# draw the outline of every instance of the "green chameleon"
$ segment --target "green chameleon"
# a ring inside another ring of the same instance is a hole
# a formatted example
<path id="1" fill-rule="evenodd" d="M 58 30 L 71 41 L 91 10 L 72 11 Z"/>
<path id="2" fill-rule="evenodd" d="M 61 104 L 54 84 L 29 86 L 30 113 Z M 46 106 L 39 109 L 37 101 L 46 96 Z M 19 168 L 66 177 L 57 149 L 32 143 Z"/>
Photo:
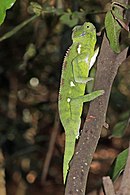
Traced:
<path id="1" fill-rule="evenodd" d="M 81 122 L 81 116 L 84 102 L 88 102 L 103 94 L 103 90 L 96 91 L 86 95 L 84 95 L 86 86 L 86 83 L 93 79 L 88 77 L 90 68 L 92 67 L 95 61 L 98 54 L 98 48 L 96 51 L 94 50 L 96 42 L 96 30 L 93 24 L 89 23 L 90 22 L 86 22 L 81 26 L 77 26 L 73 28 L 72 38 L 73 42 L 66 54 L 63 64 L 59 96 L 59 103 L 58 101 L 60 119 L 65 130 L 66 139 L 65 144 L 65 149 L 64 160 L 63 171 L 64 183 L 65 183 L 67 175 L 69 168 L 69 163 L 74 153 L 76 137 L 78 136 L 78 134 Z"/>

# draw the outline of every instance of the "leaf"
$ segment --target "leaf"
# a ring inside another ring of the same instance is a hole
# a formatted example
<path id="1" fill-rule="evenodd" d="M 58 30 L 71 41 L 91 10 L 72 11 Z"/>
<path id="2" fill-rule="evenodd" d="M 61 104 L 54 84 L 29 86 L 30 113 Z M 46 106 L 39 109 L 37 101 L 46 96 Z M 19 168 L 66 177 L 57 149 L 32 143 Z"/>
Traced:
<path id="1" fill-rule="evenodd" d="M 120 25 L 127 31 L 129 31 L 128 21 L 126 24 L 124 21 L 124 11 L 122 14 L 122 6 L 120 5 L 113 5 L 112 10 L 113 11 L 111 11 L 115 19 L 116 20 L 117 20 Z M 124 10 L 125 12 L 125 9 Z"/>
<path id="2" fill-rule="evenodd" d="M 118 20 L 118 19 L 123 21 L 124 19 L 122 13 L 122 7 L 121 6 L 113 5 L 112 8 L 112 12 L 114 16 L 114 18 Z"/>
<path id="3" fill-rule="evenodd" d="M 3 0 L 3 1 L 5 5 L 6 9 L 8 9 L 12 7 L 16 0 Z"/>
<path id="4" fill-rule="evenodd" d="M 74 12 L 75 13 L 68 12 L 70 13 L 66 13 L 60 17 L 60 21 L 64 24 L 68 25 L 69 27 L 73 27 L 77 24 L 79 19 L 78 15 Z"/>
<path id="5" fill-rule="evenodd" d="M 1 0 L 0 5 L 0 25 L 3 23 L 6 16 L 6 10 L 12 7 L 16 0 Z"/>
<path id="6" fill-rule="evenodd" d="M 126 119 L 125 121 L 121 121 L 116 124 L 113 129 L 112 133 L 112 137 L 122 137 L 123 136 L 128 123 L 128 122 Z"/>
<path id="7" fill-rule="evenodd" d="M 129 122 L 130 115 L 130 111 L 128 111 L 130 110 L 126 111 L 121 114 L 120 113 L 119 119 L 122 120 L 127 120 Z"/>
<path id="8" fill-rule="evenodd" d="M 63 9 L 61 8 L 57 8 L 56 10 L 56 14 L 59 16 L 65 13 Z"/>
<path id="9" fill-rule="evenodd" d="M 30 5 L 30 7 L 34 13 L 38 16 L 40 16 L 42 12 L 42 6 L 36 2 L 31 2 Z"/>
<path id="10" fill-rule="evenodd" d="M 111 47 L 114 52 L 119 53 L 120 53 L 119 37 L 120 35 L 121 30 L 121 26 L 119 24 L 114 18 L 111 12 L 112 11 L 108 11 L 105 18 L 105 24 L 107 36 L 109 40 L 110 44 Z"/>
<path id="11" fill-rule="evenodd" d="M 128 155 L 128 149 L 126 149 L 118 155 L 116 159 L 112 174 L 112 180 L 115 180 L 120 174 L 124 169 L 125 167 Z"/>

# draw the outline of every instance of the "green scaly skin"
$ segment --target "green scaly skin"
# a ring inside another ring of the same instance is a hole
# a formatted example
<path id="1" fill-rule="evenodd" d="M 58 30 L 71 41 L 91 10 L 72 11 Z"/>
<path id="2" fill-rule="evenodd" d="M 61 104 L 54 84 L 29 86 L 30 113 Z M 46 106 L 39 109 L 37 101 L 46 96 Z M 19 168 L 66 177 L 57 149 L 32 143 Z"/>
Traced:
<path id="1" fill-rule="evenodd" d="M 91 68 L 95 61 L 99 50 L 94 51 L 95 46 L 96 42 L 96 30 L 93 24 L 89 23 L 90 22 L 86 22 L 81 26 L 77 26 L 73 28 L 72 38 L 73 42 L 68 51 L 66 55 L 64 60 L 61 78 L 60 90 L 59 95 L 59 103 L 58 101 L 60 119 L 65 130 L 65 135 L 66 135 L 64 160 L 63 171 L 64 183 L 65 183 L 67 175 L 69 168 L 69 163 L 73 156 L 75 147 L 75 141 L 78 134 L 81 122 L 81 116 L 83 107 L 83 103 L 90 101 L 103 94 L 103 90 L 96 91 L 86 95 L 84 95 L 85 92 L 86 82 L 92 79 L 88 77 L 90 68 Z"/>

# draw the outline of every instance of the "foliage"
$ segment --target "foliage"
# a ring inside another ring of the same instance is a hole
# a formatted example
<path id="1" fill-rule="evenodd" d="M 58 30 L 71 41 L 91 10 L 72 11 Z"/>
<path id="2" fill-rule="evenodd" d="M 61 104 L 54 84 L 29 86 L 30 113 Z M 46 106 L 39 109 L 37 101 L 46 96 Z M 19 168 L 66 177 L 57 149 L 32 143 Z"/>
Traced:
<path id="1" fill-rule="evenodd" d="M 124 14 L 122 9 L 122 5 L 115 2 L 116 3 L 112 3 L 110 10 L 108 11 L 105 17 L 105 26 L 107 35 L 110 42 L 110 45 L 114 52 L 119 53 L 120 53 L 121 50 L 120 45 L 120 40 L 119 40 L 122 27 L 126 29 L 127 30 L 128 30 L 128 26 L 124 23 Z"/>
<path id="2" fill-rule="evenodd" d="M 121 27 L 118 22 L 118 21 L 115 20 L 111 12 L 112 11 L 108 11 L 105 18 L 105 23 L 108 39 L 109 37 L 111 47 L 113 50 L 114 51 L 117 53 L 121 52 L 120 51 L 119 40 L 120 33 L 121 31 Z"/>
<path id="3" fill-rule="evenodd" d="M 0 25 L 1 33 L 0 44 L 1 48 L 0 57 L 0 99 L 1 103 L 0 130 L 0 145 L 5 157 L 5 168 L 10 181 L 14 179 L 17 182 L 20 177 L 30 183 L 40 179 L 43 172 L 43 165 L 47 155 L 51 136 L 55 128 L 54 124 L 55 114 L 57 111 L 57 97 L 59 86 L 60 70 L 65 52 L 71 43 L 70 37 L 71 29 L 75 25 L 84 23 L 84 21 L 90 21 L 95 25 L 98 33 L 104 28 L 110 43 L 112 50 L 116 53 L 120 53 L 123 49 L 121 39 L 122 31 L 126 33 L 127 25 L 124 20 L 124 15 L 120 14 L 122 7 L 124 13 L 127 8 L 116 4 L 111 4 L 107 10 L 105 6 L 108 2 L 107 0 L 103 1 L 71 1 L 65 1 L 64 5 L 57 5 L 52 1 L 42 1 L 32 2 L 29 6 L 26 0 L 23 7 L 22 0 L 16 1 L 15 0 L 9 1 L 2 0 L 0 8 Z M 94 159 L 105 162 L 101 164 L 99 172 L 92 167 L 92 171 L 96 176 L 94 179 L 98 177 L 100 182 L 101 175 L 106 173 L 106 160 L 111 162 L 110 158 L 117 158 L 113 171 L 113 180 L 119 176 L 125 165 L 128 153 L 127 149 L 123 149 L 127 147 L 128 140 L 130 135 L 126 130 L 129 118 L 129 114 L 124 118 L 120 118 L 121 114 L 129 111 L 130 99 L 130 94 L 126 93 L 126 84 L 129 92 L 129 82 L 121 85 L 124 92 L 123 98 L 115 89 L 114 96 L 117 100 L 111 99 L 109 104 L 107 120 L 110 125 L 104 138 L 102 135 L 98 148 L 104 150 L 109 146 L 114 151 L 112 156 L 108 148 L 106 151 L 108 158 L 101 154 L 98 160 L 98 152 L 97 150 Z M 61 130 L 57 135 L 56 143 L 53 149 L 52 159 L 48 175 L 49 182 L 61 184 L 62 180 L 62 162 L 64 139 L 64 135 Z M 129 74 L 128 63 L 125 67 L 128 74 L 121 71 L 122 77 L 128 80 Z M 4 21 L 7 9 L 11 8 L 13 2 L 17 9 L 9 10 L 7 20 Z M 89 83 L 88 91 L 91 91 L 93 83 Z M 95 74 L 95 67 L 91 73 L 93 78 Z M 34 181 L 29 180 L 31 174 L 33 175 Z M 99 38 L 97 45 L 100 47 L 101 39 Z M 118 88 L 115 81 L 113 88 Z M 117 156 L 116 153 L 125 150 Z M 127 39 L 128 34 L 125 34 L 125 38 Z M 94 187 L 90 185 L 90 190 Z M 103 22 L 105 17 L 105 25 Z M 109 135 L 111 139 L 108 139 Z M 84 113 L 82 117 L 84 118 Z"/>
<path id="4" fill-rule="evenodd" d="M 3 23 L 6 16 L 6 10 L 11 8 L 15 2 L 17 0 L 1 0 L 0 3 L 0 25 Z"/>
<path id="5" fill-rule="evenodd" d="M 118 155 L 114 164 L 114 166 L 112 172 L 112 180 L 114 180 L 121 174 L 125 167 L 128 155 L 128 149 L 125 150 Z"/>
<path id="6" fill-rule="evenodd" d="M 113 131 L 112 135 L 115 137 L 122 137 L 125 132 L 124 131 L 127 125 L 128 121 L 126 119 L 125 121 L 121 121 L 117 123 L 116 124 L 113 129 Z"/>

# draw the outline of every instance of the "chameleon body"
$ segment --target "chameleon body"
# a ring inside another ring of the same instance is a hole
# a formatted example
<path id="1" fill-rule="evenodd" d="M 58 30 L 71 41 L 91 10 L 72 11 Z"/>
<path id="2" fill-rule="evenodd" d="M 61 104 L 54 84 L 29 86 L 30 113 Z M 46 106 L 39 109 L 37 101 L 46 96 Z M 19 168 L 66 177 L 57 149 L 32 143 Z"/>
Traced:
<path id="1" fill-rule="evenodd" d="M 66 179 L 69 168 L 69 163 L 74 153 L 75 145 L 76 138 L 78 134 L 81 122 L 81 116 L 83 107 L 83 103 L 90 101 L 103 94 L 103 90 L 96 91 L 86 95 L 84 95 L 86 86 L 86 82 L 92 79 L 88 77 L 90 69 L 94 63 L 99 50 L 94 51 L 95 46 L 96 42 L 96 31 L 94 25 L 86 21 L 82 26 L 78 26 L 74 27 L 72 35 L 72 40 L 73 42 L 66 54 L 64 59 L 61 80 L 58 105 L 59 109 L 59 113 L 62 124 L 65 130 L 65 150 L 64 157 L 63 170 L 64 184 Z"/>

